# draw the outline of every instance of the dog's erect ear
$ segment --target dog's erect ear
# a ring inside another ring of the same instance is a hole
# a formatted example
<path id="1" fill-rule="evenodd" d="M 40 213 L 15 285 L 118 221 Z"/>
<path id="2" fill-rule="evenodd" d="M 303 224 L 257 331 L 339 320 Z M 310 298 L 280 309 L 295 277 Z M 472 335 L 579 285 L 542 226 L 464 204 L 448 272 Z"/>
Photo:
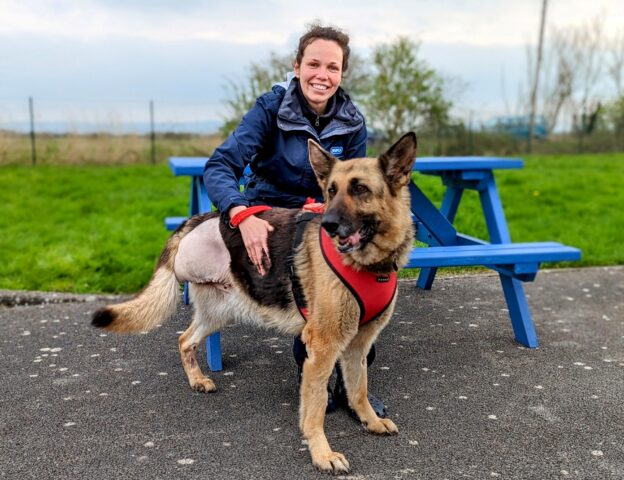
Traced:
<path id="1" fill-rule="evenodd" d="M 317 178 L 317 180 L 322 190 L 324 190 L 326 186 L 327 180 L 336 162 L 336 158 L 326 151 L 317 143 L 309 138 L 308 143 L 309 160 Z"/>
<path id="2" fill-rule="evenodd" d="M 416 159 L 417 143 L 417 139 L 414 132 L 409 132 L 403 136 L 383 154 L 379 158 L 380 167 L 384 173 L 389 185 L 396 190 L 408 184 L 410 180 L 413 165 Z"/>

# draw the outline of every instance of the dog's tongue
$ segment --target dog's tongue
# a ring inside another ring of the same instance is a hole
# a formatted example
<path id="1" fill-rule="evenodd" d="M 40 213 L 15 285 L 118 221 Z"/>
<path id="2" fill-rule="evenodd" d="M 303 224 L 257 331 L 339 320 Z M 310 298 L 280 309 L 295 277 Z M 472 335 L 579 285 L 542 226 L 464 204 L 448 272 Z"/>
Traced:
<path id="1" fill-rule="evenodd" d="M 358 245 L 361 239 L 361 235 L 360 235 L 359 231 L 346 238 L 340 238 L 339 241 L 340 245 L 344 246 L 347 245 L 354 246 Z"/>

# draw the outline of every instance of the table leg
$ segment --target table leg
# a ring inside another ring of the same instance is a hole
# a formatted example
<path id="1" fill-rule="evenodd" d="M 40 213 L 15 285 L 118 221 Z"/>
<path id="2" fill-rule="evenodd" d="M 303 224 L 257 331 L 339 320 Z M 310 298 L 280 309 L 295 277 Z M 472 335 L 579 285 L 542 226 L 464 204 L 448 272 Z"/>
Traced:
<path id="1" fill-rule="evenodd" d="M 500 278 L 516 340 L 527 347 L 534 348 L 538 346 L 537 336 L 524 290 L 522 282 L 507 275 L 500 273 Z M 511 240 L 501 202 L 493 176 L 490 176 L 484 189 L 479 192 L 491 243 L 510 243 Z"/>
<path id="2" fill-rule="evenodd" d="M 208 365 L 211 371 L 222 371 L 222 360 L 221 341 L 220 332 L 216 332 L 206 338 L 206 349 L 207 359 Z"/>
<path id="3" fill-rule="evenodd" d="M 501 201 L 493 175 L 491 173 L 483 190 L 479 190 L 480 199 L 482 206 L 491 243 L 511 243 L 511 240 Z"/>
<path id="4" fill-rule="evenodd" d="M 449 186 L 445 193 L 440 211 L 446 217 L 450 223 L 453 223 L 464 189 L 457 187 Z M 431 268 L 424 268 L 420 271 L 417 283 L 417 286 L 422 289 L 427 290 L 431 289 L 437 270 L 436 266 Z"/>
<path id="5" fill-rule="evenodd" d="M 508 308 L 516 341 L 530 348 L 536 348 L 538 345 L 537 335 L 523 288 L 522 282 L 506 275 L 500 274 L 500 278 Z"/>

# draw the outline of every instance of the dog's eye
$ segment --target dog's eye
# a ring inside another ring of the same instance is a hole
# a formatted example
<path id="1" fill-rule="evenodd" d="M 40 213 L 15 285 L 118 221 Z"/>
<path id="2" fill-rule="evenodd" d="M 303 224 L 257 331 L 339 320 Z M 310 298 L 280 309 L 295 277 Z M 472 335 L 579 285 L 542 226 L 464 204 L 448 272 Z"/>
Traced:
<path id="1" fill-rule="evenodd" d="M 333 196 L 336 194 L 337 190 L 335 184 L 333 184 L 328 188 L 327 192 L 329 196 Z"/>
<path id="2" fill-rule="evenodd" d="M 352 190 L 355 195 L 361 195 L 366 193 L 370 191 L 365 185 L 361 184 L 357 184 L 355 185 L 354 185 Z"/>

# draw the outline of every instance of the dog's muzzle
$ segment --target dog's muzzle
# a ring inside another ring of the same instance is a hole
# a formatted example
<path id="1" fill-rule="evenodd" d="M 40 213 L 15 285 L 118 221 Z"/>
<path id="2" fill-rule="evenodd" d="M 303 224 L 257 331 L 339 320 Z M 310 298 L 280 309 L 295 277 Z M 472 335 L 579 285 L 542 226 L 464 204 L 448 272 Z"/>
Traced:
<path id="1" fill-rule="evenodd" d="M 366 223 L 356 226 L 351 222 L 346 221 L 342 216 L 335 212 L 330 211 L 325 213 L 321 221 L 321 225 L 329 235 L 331 237 L 338 237 L 338 243 L 337 248 L 340 253 L 348 253 L 363 248 L 374 235 L 374 228 Z"/>

